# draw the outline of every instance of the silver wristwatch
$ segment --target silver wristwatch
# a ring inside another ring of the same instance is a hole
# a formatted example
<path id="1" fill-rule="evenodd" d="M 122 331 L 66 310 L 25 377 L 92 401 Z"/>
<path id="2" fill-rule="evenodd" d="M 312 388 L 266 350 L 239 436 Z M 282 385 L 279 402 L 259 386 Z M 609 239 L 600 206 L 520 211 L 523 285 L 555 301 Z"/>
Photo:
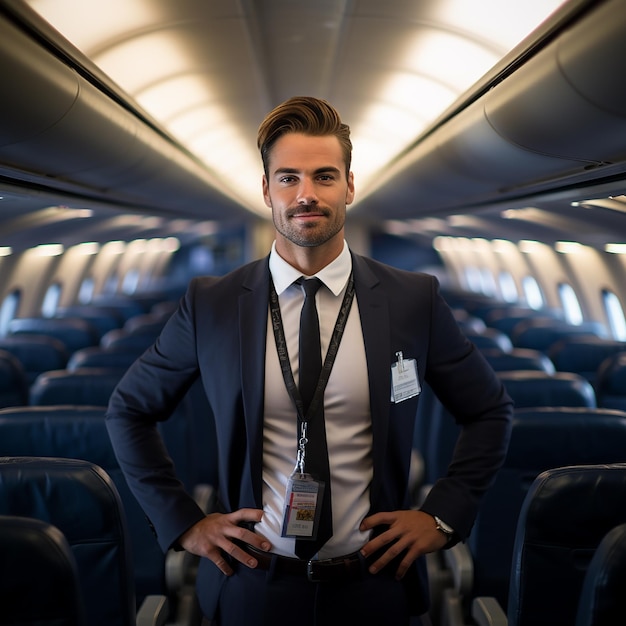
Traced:
<path id="1" fill-rule="evenodd" d="M 436 524 L 436 528 L 450 538 L 454 534 L 454 530 L 449 525 L 444 522 L 437 516 L 433 516 Z"/>

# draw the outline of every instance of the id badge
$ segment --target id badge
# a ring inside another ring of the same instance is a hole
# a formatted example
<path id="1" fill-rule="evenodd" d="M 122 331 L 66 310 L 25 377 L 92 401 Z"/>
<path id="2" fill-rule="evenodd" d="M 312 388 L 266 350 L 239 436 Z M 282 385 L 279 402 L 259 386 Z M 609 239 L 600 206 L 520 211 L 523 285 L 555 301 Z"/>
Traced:
<path id="1" fill-rule="evenodd" d="M 397 352 L 398 361 L 392 364 L 391 369 L 392 382 L 391 389 L 391 402 L 398 403 L 418 395 L 421 391 L 418 376 L 417 363 L 415 359 L 404 359 L 402 352 Z"/>
<path id="2" fill-rule="evenodd" d="M 285 537 L 314 540 L 317 534 L 325 484 L 321 481 L 316 480 L 308 474 L 295 473 L 288 480 L 286 491 L 283 525 L 281 536 Z"/>

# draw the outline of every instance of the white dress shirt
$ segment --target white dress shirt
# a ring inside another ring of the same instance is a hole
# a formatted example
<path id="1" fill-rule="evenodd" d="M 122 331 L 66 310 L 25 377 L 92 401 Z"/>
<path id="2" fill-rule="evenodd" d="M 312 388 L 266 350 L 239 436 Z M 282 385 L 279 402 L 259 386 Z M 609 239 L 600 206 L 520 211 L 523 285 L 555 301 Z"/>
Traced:
<path id="1" fill-rule="evenodd" d="M 373 473 L 371 453 L 372 443 L 368 377 L 363 339 L 357 301 L 355 297 L 324 396 L 324 410 L 330 465 L 333 524 L 333 536 L 319 552 L 319 559 L 340 556 L 358 551 L 369 538 L 369 534 L 357 530 L 370 507 L 369 492 Z M 276 349 L 268 308 L 268 322 L 265 370 L 264 435 L 263 446 L 263 518 L 255 530 L 271 541 L 273 553 L 295 557 L 295 539 L 281 537 L 287 480 L 294 470 L 296 461 L 298 430 L 296 409 L 286 389 Z M 270 256 L 269 267 L 279 301 L 289 356 L 296 385 L 298 381 L 298 338 L 300 313 L 304 298 L 301 286 L 292 284 L 303 275 L 279 256 L 273 244 Z M 320 335 L 323 360 L 327 350 L 352 267 L 350 252 L 344 241 L 344 249 L 338 258 L 315 275 L 323 284 L 315 295 L 320 323 Z"/>

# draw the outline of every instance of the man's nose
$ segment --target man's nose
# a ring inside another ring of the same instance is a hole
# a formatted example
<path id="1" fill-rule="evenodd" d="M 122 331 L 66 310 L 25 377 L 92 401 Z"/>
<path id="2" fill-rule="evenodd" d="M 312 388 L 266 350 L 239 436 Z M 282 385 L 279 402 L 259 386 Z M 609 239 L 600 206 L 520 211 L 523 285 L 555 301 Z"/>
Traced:
<path id="1" fill-rule="evenodd" d="M 299 204 L 316 204 L 318 200 L 316 192 L 315 185 L 313 181 L 305 178 L 306 179 L 302 179 L 298 188 L 298 193 L 297 200 Z"/>

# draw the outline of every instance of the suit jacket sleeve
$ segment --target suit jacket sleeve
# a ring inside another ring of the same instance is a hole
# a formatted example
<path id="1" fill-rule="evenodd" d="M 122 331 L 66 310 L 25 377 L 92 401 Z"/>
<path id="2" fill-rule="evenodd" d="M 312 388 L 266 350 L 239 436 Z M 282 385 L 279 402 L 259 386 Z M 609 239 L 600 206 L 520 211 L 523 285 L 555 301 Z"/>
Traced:
<path id="1" fill-rule="evenodd" d="M 422 510 L 438 516 L 454 528 L 459 538 L 464 539 L 469 535 L 483 494 L 492 484 L 496 474 L 504 461 L 509 444 L 513 404 L 502 383 L 480 352 L 462 333 L 449 307 L 435 288 L 431 321 L 431 329 L 425 378 L 443 405 L 461 427 L 460 433 L 447 474 L 434 484 L 422 505 Z"/>
<path id="2" fill-rule="evenodd" d="M 205 516 L 175 474 L 174 469 L 157 428 L 158 421 L 166 420 L 198 376 L 192 302 L 196 283 L 192 281 L 186 295 L 154 345 L 137 360 L 120 381 L 110 400 L 106 416 L 107 428 L 118 460 L 132 491 L 153 525 L 160 545 L 164 551 L 171 547 L 182 533 Z"/>

